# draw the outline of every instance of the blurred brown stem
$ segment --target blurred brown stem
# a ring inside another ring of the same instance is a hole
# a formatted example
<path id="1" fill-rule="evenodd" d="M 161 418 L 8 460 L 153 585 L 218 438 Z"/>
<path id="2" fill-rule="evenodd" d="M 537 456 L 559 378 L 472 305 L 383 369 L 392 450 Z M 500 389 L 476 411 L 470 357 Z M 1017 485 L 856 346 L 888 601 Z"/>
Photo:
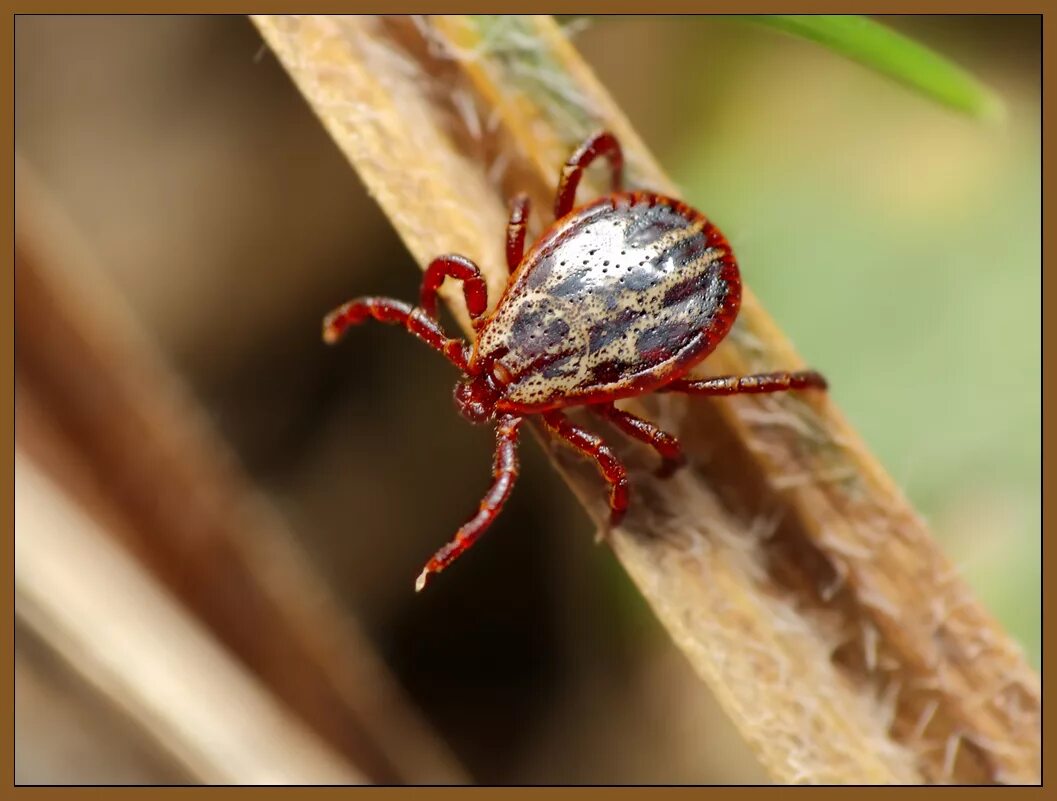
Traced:
<path id="1" fill-rule="evenodd" d="M 184 772 L 183 782 L 268 784 L 283 783 L 363 784 L 364 778 L 301 723 L 241 665 L 125 551 L 29 460 L 17 453 L 16 522 L 19 538 L 16 560 L 16 601 L 20 656 L 28 635 L 30 655 L 45 650 L 102 698 L 104 705 L 135 731 L 133 742 L 145 740 L 170 772 Z M 106 781 L 108 771 L 96 774 Z"/>
<path id="2" fill-rule="evenodd" d="M 634 469 L 633 513 L 609 538 L 615 552 L 662 621 L 776 780 L 837 783 L 994 782 L 1034 783 L 1040 776 L 1039 681 L 1014 642 L 982 607 L 937 547 L 922 521 L 826 396 L 804 394 L 719 400 L 648 398 L 633 405 L 683 439 L 693 466 L 665 483 L 654 478 L 641 448 L 613 439 Z M 493 303 L 506 280 L 502 249 L 507 197 L 526 189 L 535 203 L 534 232 L 545 226 L 560 163 L 584 136 L 598 127 L 615 131 L 625 148 L 631 185 L 679 193 L 550 17 L 341 18 L 260 16 L 255 23 L 423 267 L 439 252 L 463 252 L 483 267 Z M 744 373 L 799 367 L 801 360 L 749 291 L 735 332 L 703 367 L 711 373 Z M 552 456 L 598 525 L 605 526 L 604 491 L 592 469 L 548 444 Z M 449 285 L 446 297 L 468 334 L 471 330 L 459 294 Z M 583 191 L 605 191 L 596 175 Z"/>
<path id="3" fill-rule="evenodd" d="M 17 442 L 154 574 L 239 660 L 370 782 L 458 783 L 466 778 L 456 762 L 404 698 L 369 643 L 328 594 L 274 508 L 259 495 L 211 429 L 203 412 L 150 344 L 118 297 L 107 290 L 102 273 L 25 163 L 18 162 L 16 250 L 16 360 Z"/>

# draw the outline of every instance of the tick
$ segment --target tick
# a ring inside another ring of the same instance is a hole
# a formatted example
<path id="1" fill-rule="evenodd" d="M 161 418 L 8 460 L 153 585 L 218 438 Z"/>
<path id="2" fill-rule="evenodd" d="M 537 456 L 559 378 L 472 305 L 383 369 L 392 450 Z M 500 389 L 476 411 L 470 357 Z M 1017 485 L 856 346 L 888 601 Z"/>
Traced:
<path id="1" fill-rule="evenodd" d="M 628 506 L 629 484 L 626 468 L 602 439 L 572 421 L 562 410 L 579 405 L 656 450 L 662 459 L 660 475 L 668 475 L 685 461 L 678 440 L 649 422 L 615 407 L 614 401 L 656 391 L 716 396 L 827 387 L 825 379 L 814 370 L 694 379 L 684 377 L 692 367 L 709 355 L 729 332 L 739 310 L 741 291 L 739 270 L 726 238 L 703 214 L 677 200 L 651 192 L 622 190 L 623 155 L 617 138 L 605 130 L 587 138 L 562 167 L 554 204 L 555 221 L 525 254 L 526 223 L 530 207 L 526 194 L 514 198 L 506 233 L 506 257 L 510 278 L 496 307 L 488 314 L 486 286 L 478 267 L 468 258 L 455 254 L 437 257 L 425 271 L 418 306 L 379 296 L 351 300 L 327 315 L 323 323 L 323 340 L 334 344 L 349 327 L 370 319 L 401 326 L 447 358 L 463 374 L 453 390 L 456 407 L 472 424 L 494 423 L 497 431 L 492 484 L 474 514 L 429 561 L 416 581 L 416 591 L 468 549 L 494 521 L 511 492 L 518 473 L 518 430 L 526 417 L 538 416 L 546 430 L 595 463 L 608 485 L 612 525 L 620 522 Z M 476 333 L 472 346 L 445 334 L 436 318 L 436 292 L 447 277 L 461 281 L 465 302 Z M 607 157 L 612 172 L 612 192 L 574 210 L 575 192 L 585 169 L 599 156 Z"/>

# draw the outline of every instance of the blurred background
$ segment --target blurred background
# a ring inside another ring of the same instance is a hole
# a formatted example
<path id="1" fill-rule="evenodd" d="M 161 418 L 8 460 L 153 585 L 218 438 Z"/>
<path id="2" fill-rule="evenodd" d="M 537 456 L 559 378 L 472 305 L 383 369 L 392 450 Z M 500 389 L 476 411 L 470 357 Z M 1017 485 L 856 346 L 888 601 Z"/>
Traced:
<path id="1" fill-rule="evenodd" d="M 591 524 L 533 442 L 524 446 L 522 477 L 504 515 L 481 544 L 421 597 L 410 590 L 420 566 L 475 506 L 489 476 L 491 434 L 464 424 L 451 406 L 452 371 L 436 355 L 394 330 L 365 326 L 344 348 L 323 348 L 318 337 L 321 313 L 357 294 L 415 297 L 421 273 L 247 19 L 240 17 L 19 17 L 16 21 L 16 143 L 21 162 L 64 214 L 162 362 L 177 375 L 252 488 L 277 508 L 309 575 L 333 596 L 332 617 L 353 629 L 404 709 L 410 726 L 436 770 L 406 766 L 389 777 L 502 783 L 763 783 L 765 776 L 605 548 L 593 547 Z M 565 19 L 576 44 L 691 203 L 705 211 L 730 237 L 747 281 L 810 364 L 825 372 L 838 403 L 942 541 L 946 551 L 1038 666 L 1040 651 L 1041 304 L 1040 23 L 1036 17 L 887 17 L 883 20 L 973 71 L 1004 98 L 1009 111 L 1006 125 L 985 125 L 947 110 L 821 48 L 735 19 L 638 17 Z M 21 782 L 184 782 L 204 779 L 152 739 L 115 689 L 85 679 L 69 652 L 43 641 L 34 616 L 19 614 L 16 778 Z M 19 532 L 47 517 L 48 491 L 24 497 L 21 463 Z"/>

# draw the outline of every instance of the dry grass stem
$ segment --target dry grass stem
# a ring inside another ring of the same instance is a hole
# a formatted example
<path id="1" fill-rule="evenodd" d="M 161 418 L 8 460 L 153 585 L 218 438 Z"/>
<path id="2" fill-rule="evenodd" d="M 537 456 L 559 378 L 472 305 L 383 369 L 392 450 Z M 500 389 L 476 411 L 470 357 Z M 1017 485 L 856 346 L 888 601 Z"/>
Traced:
<path id="1" fill-rule="evenodd" d="M 637 446 L 613 440 L 633 468 L 633 512 L 608 539 L 632 578 L 776 781 L 889 783 L 1039 782 L 1040 773 L 1039 681 L 1017 646 L 980 604 L 937 547 L 925 525 L 827 397 L 808 394 L 716 400 L 651 397 L 631 405 L 683 438 L 693 466 L 667 482 L 652 477 L 650 457 Z M 628 157 L 630 185 L 680 194 L 551 18 L 543 17 L 464 17 L 408 18 L 260 16 L 255 22 L 310 104 L 387 214 L 420 266 L 442 252 L 462 252 L 483 266 L 493 304 L 506 281 L 502 248 L 507 198 L 523 188 L 536 204 L 530 234 L 545 226 L 560 163 L 587 133 L 602 126 L 619 134 Z M 747 373 L 802 365 L 792 347 L 748 290 L 736 331 L 701 369 L 710 373 Z M 605 519 L 604 491 L 592 468 L 551 447 L 553 458 L 600 527 Z M 446 297 L 468 333 L 467 319 L 456 289 L 448 285 Z M 581 198 L 604 189 L 600 171 L 586 179 Z"/>

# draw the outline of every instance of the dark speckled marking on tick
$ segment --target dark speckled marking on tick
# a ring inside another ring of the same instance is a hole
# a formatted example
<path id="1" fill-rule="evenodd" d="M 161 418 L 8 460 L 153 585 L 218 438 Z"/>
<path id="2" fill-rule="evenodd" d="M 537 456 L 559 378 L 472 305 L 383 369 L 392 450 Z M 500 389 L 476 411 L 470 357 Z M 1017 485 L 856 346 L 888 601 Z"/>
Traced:
<path id="1" fill-rule="evenodd" d="M 701 213 L 677 201 L 649 192 L 609 194 L 559 220 L 525 257 L 495 311 L 480 328 L 470 363 L 497 359 L 508 378 L 501 403 L 526 413 L 580 404 L 602 396 L 613 399 L 637 394 L 658 386 L 706 356 L 727 333 L 737 313 L 741 295 L 737 267 L 726 239 Z M 539 335 L 525 336 L 529 318 Z"/>

